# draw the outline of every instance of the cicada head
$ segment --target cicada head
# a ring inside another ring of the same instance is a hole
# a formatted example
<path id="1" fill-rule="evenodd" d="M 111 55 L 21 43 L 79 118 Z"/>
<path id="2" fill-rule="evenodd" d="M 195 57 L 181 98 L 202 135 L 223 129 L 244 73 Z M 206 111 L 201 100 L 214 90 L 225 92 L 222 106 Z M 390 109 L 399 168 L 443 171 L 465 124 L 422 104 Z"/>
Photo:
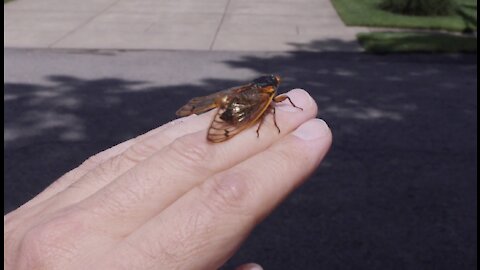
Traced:
<path id="1" fill-rule="evenodd" d="M 279 85 L 281 81 L 281 80 L 280 76 L 276 75 L 266 75 L 253 80 L 253 82 L 257 87 L 262 88 L 268 87 L 272 87 L 276 89 Z"/>

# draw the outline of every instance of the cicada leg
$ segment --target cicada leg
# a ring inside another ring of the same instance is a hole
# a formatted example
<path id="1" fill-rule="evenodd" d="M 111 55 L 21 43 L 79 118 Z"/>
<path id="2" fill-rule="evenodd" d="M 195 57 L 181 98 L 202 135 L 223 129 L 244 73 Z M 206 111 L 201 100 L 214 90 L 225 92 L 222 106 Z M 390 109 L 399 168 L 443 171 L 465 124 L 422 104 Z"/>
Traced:
<path id="1" fill-rule="evenodd" d="M 278 96 L 275 96 L 273 99 L 274 102 L 283 102 L 286 98 L 290 102 L 293 107 L 303 110 L 303 108 L 296 106 L 287 95 L 282 95 Z"/>
<path id="2" fill-rule="evenodd" d="M 272 112 L 274 123 L 274 124 L 280 134 L 280 129 L 277 124 L 276 119 L 276 111 L 274 106 L 272 105 L 270 105 L 268 109 L 271 113 Z M 259 125 L 256 131 L 257 135 L 257 139 L 259 136 L 259 131 L 263 123 L 264 119 L 266 115 L 265 113 L 260 119 L 259 121 Z"/>
<path id="3" fill-rule="evenodd" d="M 264 119 L 264 116 L 261 116 L 260 118 L 258 127 L 256 131 L 257 135 L 257 138 L 259 138 L 259 132 L 260 128 L 263 123 Z"/>
<path id="4" fill-rule="evenodd" d="M 272 113 L 275 127 L 277 128 L 279 134 L 281 132 L 280 129 L 277 124 L 276 119 L 276 110 L 274 106 L 271 106 Z"/>
<path id="5" fill-rule="evenodd" d="M 287 99 L 291 104 L 294 107 L 299 109 L 303 111 L 303 108 L 297 106 L 293 103 L 289 97 L 285 95 L 280 95 L 282 96 L 275 96 L 273 99 L 273 101 L 277 103 L 282 102 Z M 274 105 L 270 103 L 268 111 L 272 112 L 274 123 L 274 124 L 278 131 L 278 133 L 281 133 L 281 131 L 277 123 L 276 118 L 276 110 Z M 256 131 L 257 133 L 257 137 L 259 137 L 259 131 L 262 124 L 263 124 L 264 118 L 266 114 L 264 114 L 260 119 L 259 125 Z"/>

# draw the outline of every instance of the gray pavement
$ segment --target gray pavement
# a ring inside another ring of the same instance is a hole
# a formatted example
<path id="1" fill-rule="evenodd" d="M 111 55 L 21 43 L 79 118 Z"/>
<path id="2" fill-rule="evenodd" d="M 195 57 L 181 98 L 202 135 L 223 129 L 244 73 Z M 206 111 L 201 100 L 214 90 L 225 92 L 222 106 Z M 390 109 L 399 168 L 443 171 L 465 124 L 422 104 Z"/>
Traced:
<path id="1" fill-rule="evenodd" d="M 75 167 L 90 155 L 158 126 L 174 118 L 174 111 L 189 98 L 239 84 L 263 73 L 278 73 L 285 78 L 280 91 L 298 87 L 308 90 L 319 104 L 319 115 L 329 123 L 334 137 L 332 149 L 318 170 L 268 218 L 257 228 L 235 256 L 226 264 L 225 269 L 231 269 L 240 263 L 256 261 L 271 269 L 476 269 L 477 263 L 477 179 L 477 55 L 442 56 L 438 55 L 411 55 L 381 56 L 353 53 L 305 53 L 303 48 L 351 46 L 342 40 L 317 40 L 307 44 L 300 44 L 290 53 L 260 53 L 189 51 L 36 50 L 4 49 L 4 120 L 5 212 L 10 211 L 33 196 L 66 171 Z"/>
<path id="2" fill-rule="evenodd" d="M 361 47 L 355 42 L 355 33 L 368 29 L 357 27 L 346 27 L 340 19 L 329 0 L 201 0 L 69 0 L 16 0 L 4 5 L 4 47 L 17 48 L 65 48 L 88 49 L 160 49 L 218 51 L 287 51 L 297 49 L 298 45 L 307 45 L 316 40 L 337 40 L 348 43 L 347 47 L 308 47 L 309 50 L 320 51 L 340 50 L 345 51 L 359 51 Z"/>

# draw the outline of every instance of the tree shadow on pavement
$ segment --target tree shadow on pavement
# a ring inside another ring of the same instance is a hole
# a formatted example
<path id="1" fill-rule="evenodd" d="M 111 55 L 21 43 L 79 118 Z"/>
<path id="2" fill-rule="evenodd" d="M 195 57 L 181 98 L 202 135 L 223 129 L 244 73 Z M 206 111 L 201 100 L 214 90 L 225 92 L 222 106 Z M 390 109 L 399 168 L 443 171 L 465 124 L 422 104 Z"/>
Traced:
<path id="1" fill-rule="evenodd" d="M 353 53 L 309 53 L 303 49 L 282 54 L 266 53 L 246 54 L 234 57 L 224 56 L 225 69 L 252 71 L 257 74 L 276 73 L 284 77 L 280 92 L 293 88 L 303 88 L 309 91 L 319 105 L 319 117 L 326 120 L 333 132 L 334 140 L 331 151 L 310 179 L 257 228 L 235 256 L 225 266 L 225 270 L 249 261 L 259 262 L 267 269 L 467 269 L 476 266 L 476 64 L 475 56 L 396 55 L 382 56 Z M 55 179 L 91 155 L 120 142 L 145 132 L 174 118 L 174 111 L 189 98 L 243 83 L 248 77 L 236 80 L 216 79 L 216 73 L 196 84 L 187 81 L 177 85 L 164 85 L 160 82 L 143 81 L 120 78 L 83 79 L 70 74 L 55 74 L 48 77 L 48 84 L 4 83 L 5 109 L 5 194 L 7 198 L 4 212 L 10 211 L 33 196 Z M 310 46 L 321 46 L 321 42 L 314 42 Z"/>
<path id="2" fill-rule="evenodd" d="M 381 56 L 342 53 L 316 54 L 300 52 L 293 52 L 287 55 L 268 58 L 250 57 L 227 63 L 236 68 L 249 68 L 261 72 L 280 72 L 287 75 L 283 89 L 298 87 L 307 89 L 318 103 L 320 117 L 326 120 L 333 132 L 333 146 L 327 158 L 307 183 L 303 186 L 258 229 L 245 245 L 238 257 L 229 267 L 250 260 L 266 263 L 266 269 L 429 269 L 472 268 L 476 263 L 476 158 L 476 63 L 473 56 L 429 56 L 425 55 Z M 259 69 L 258 62 L 265 64 Z"/>

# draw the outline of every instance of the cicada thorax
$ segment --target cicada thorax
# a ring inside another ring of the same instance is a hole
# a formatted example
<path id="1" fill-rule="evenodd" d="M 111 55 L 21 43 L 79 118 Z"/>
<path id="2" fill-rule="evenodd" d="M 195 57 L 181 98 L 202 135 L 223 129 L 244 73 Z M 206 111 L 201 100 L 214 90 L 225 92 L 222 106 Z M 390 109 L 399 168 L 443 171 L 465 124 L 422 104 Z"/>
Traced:
<path id="1" fill-rule="evenodd" d="M 245 116 L 249 113 L 248 107 L 250 107 L 246 104 L 242 103 L 236 98 L 229 103 L 225 109 L 225 111 L 220 115 L 220 119 L 221 119 L 227 123 L 232 124 L 236 124 L 241 122 L 245 120 Z"/>
<path id="2" fill-rule="evenodd" d="M 243 122 L 246 118 L 251 112 L 252 105 L 251 104 L 249 100 L 242 99 L 238 97 L 235 97 L 226 105 L 225 109 L 222 114 L 221 112 L 220 119 L 221 119 L 227 123 L 232 124 L 237 124 Z"/>
<path id="3" fill-rule="evenodd" d="M 262 106 L 268 106 L 264 103 L 270 103 L 271 97 L 266 99 L 270 99 L 270 101 L 265 102 L 265 94 L 260 88 L 252 87 L 251 91 L 246 91 L 232 97 L 226 98 L 225 102 L 222 107 L 224 109 L 220 116 L 218 117 L 227 123 L 234 125 L 247 121 L 257 120 L 258 117 L 253 117 L 255 112 L 259 110 L 258 105 L 261 102 L 265 104 Z M 269 95 L 274 95 L 274 91 L 273 93 L 266 93 Z M 264 108 L 260 108 L 260 110 L 264 110 Z"/>

